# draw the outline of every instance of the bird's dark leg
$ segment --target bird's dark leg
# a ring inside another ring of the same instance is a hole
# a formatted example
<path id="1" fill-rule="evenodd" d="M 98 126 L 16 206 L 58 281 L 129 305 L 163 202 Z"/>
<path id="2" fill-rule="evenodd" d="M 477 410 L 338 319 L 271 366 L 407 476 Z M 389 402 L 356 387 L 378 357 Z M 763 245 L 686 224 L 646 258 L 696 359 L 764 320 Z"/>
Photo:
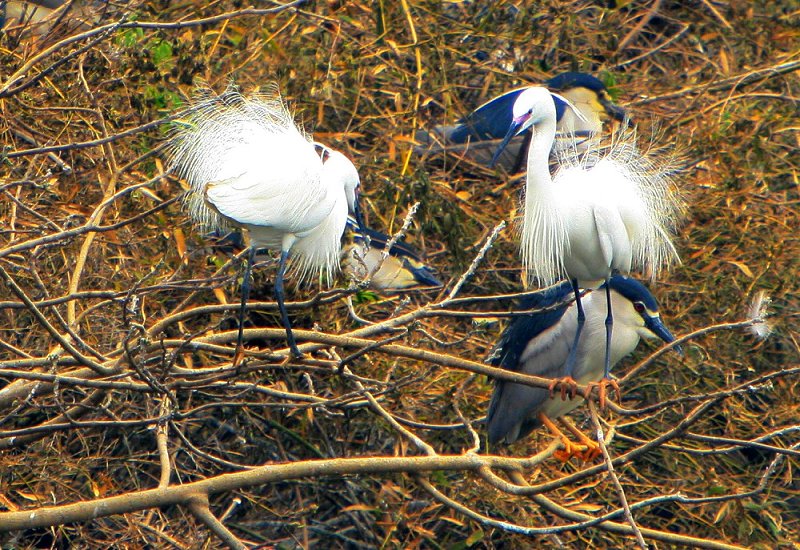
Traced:
<path id="1" fill-rule="evenodd" d="M 580 291 L 577 280 L 573 279 L 571 282 L 575 298 L 577 311 L 577 329 L 564 369 L 566 376 L 560 379 L 555 380 L 549 387 L 551 397 L 553 397 L 554 390 L 557 385 L 560 385 L 562 400 L 565 400 L 568 392 L 573 399 L 577 391 L 577 381 L 572 377 L 577 360 L 577 352 L 578 346 L 585 321 L 585 314 L 581 302 Z"/>
<path id="2" fill-rule="evenodd" d="M 610 378 L 610 372 L 611 360 L 610 356 L 611 348 L 611 342 L 613 326 L 613 313 L 611 299 L 611 292 L 608 280 L 606 280 L 605 289 L 607 301 L 607 316 L 605 321 L 606 335 L 606 344 L 604 370 L 604 378 Z"/>
<path id="3" fill-rule="evenodd" d="M 238 365 L 242 357 L 244 349 L 243 341 L 244 318 L 247 300 L 249 299 L 252 266 L 255 260 L 255 256 L 256 250 L 255 246 L 250 246 L 248 253 L 241 288 L 241 299 L 238 323 L 239 323 L 236 348 L 233 361 L 234 365 Z"/>
<path id="4" fill-rule="evenodd" d="M 291 327 L 284 301 L 284 276 L 286 268 L 286 262 L 288 258 L 288 251 L 281 251 L 279 267 L 276 280 L 274 287 L 275 295 L 284 327 L 286 331 L 288 344 L 291 352 L 295 357 L 302 357 L 302 353 L 298 349 Z"/>
<path id="5" fill-rule="evenodd" d="M 588 384 L 585 394 L 587 398 L 596 384 L 598 388 L 599 405 L 601 409 L 605 408 L 606 400 L 607 387 L 610 386 L 616 391 L 618 396 L 620 395 L 619 386 L 615 380 L 611 379 L 610 372 L 611 360 L 610 356 L 613 325 L 613 318 L 610 287 L 607 280 L 605 285 L 607 302 L 607 314 L 605 322 L 606 332 L 606 344 L 604 370 L 604 377 L 600 382 Z"/>

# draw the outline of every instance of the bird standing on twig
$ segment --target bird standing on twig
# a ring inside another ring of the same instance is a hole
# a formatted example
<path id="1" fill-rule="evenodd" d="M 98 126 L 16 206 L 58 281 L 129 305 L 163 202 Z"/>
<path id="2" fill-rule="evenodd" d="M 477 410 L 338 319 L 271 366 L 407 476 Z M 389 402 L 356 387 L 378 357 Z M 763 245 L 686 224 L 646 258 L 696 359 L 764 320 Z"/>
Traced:
<path id="1" fill-rule="evenodd" d="M 243 348 L 243 317 L 250 289 L 250 276 L 256 250 L 261 247 L 282 251 L 274 290 L 290 349 L 295 356 L 300 356 L 284 302 L 284 277 L 287 260 L 291 252 L 295 269 L 301 280 L 316 272 L 325 273 L 330 281 L 338 268 L 341 240 L 349 212 L 361 223 L 359 204 L 359 175 L 352 162 L 341 153 L 315 142 L 297 125 L 277 89 L 274 85 L 265 93 L 246 98 L 232 87 L 219 96 L 209 93 L 202 94 L 191 107 L 172 137 L 170 144 L 171 167 L 191 185 L 186 201 L 190 215 L 194 221 L 210 230 L 232 226 L 247 229 L 251 242 L 243 280 L 237 343 L 237 359 Z"/>
<path id="2" fill-rule="evenodd" d="M 573 341 L 578 319 L 576 302 L 567 301 L 573 291 L 570 282 L 565 282 L 527 297 L 518 305 L 518 310 L 534 310 L 529 314 L 513 317 L 489 358 L 489 363 L 508 370 L 555 379 L 565 375 L 567 359 L 574 345 L 576 361 L 572 374 L 579 384 L 597 383 L 604 375 L 604 319 L 606 308 L 604 292 L 589 292 L 582 299 L 587 322 L 579 340 Z M 491 445 L 504 441 L 510 445 L 543 424 L 564 442 L 563 458 L 576 454 L 573 444 L 552 423 L 584 402 L 582 397 L 563 395 L 559 398 L 547 389 L 497 380 L 487 416 L 488 440 Z M 657 301 L 643 284 L 631 278 L 615 274 L 605 285 L 611 292 L 615 323 L 611 344 L 611 365 L 615 364 L 635 349 L 641 337 L 648 338 L 658 337 L 669 343 L 675 339 L 659 317 Z M 598 444 L 562 418 L 562 423 L 577 436 L 586 448 L 582 451 L 584 458 L 590 458 L 598 451 Z"/>
<path id="3" fill-rule="evenodd" d="M 562 154 L 555 176 L 551 176 L 548 160 L 556 132 L 557 108 L 572 108 L 567 100 L 540 87 L 524 90 L 514 102 L 512 121 L 495 155 L 495 161 L 511 138 L 531 127 L 533 132 L 528 152 L 521 250 L 524 266 L 545 286 L 567 277 L 572 283 L 577 309 L 577 326 L 574 342 L 579 342 L 585 319 L 578 287 L 596 288 L 617 272 L 628 274 L 634 267 L 654 274 L 678 258 L 671 235 L 684 208 L 670 179 L 670 168 L 666 162 L 656 162 L 638 152 L 631 132 L 620 134 L 607 152 L 593 148 L 582 154 Z M 610 287 L 605 285 L 607 302 L 605 375 L 599 386 L 601 405 L 604 404 L 606 384 L 616 385 L 609 376 L 613 314 Z M 566 366 L 564 383 L 572 384 L 578 346 L 573 344 Z"/>

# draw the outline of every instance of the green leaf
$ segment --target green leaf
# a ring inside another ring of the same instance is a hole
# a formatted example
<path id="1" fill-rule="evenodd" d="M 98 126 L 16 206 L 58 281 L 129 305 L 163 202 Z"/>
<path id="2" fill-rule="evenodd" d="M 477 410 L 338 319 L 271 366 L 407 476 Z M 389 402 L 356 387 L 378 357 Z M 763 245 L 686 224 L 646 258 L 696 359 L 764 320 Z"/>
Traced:
<path id="1" fill-rule="evenodd" d="M 471 547 L 483 539 L 485 535 L 482 530 L 476 530 L 466 539 L 465 543 L 467 547 Z"/>

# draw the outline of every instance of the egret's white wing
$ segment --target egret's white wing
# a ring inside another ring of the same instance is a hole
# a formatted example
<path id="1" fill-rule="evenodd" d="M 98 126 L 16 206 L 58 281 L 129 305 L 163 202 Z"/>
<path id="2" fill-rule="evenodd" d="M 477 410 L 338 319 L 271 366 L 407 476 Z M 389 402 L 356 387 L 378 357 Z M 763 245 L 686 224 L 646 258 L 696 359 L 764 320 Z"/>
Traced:
<path id="1" fill-rule="evenodd" d="M 217 172 L 219 178 L 206 186 L 206 199 L 223 216 L 240 224 L 269 227 L 290 233 L 300 233 L 309 231 L 320 224 L 330 212 L 335 201 L 321 179 L 322 163 L 311 145 L 306 142 L 306 148 L 298 148 L 284 141 L 283 145 L 276 142 L 275 148 L 269 151 L 250 146 L 239 147 L 229 152 L 225 158 L 225 163 Z"/>
<path id="2" fill-rule="evenodd" d="M 622 218 L 617 210 L 610 208 L 594 208 L 594 218 L 597 237 L 603 260 L 609 271 L 609 276 L 612 269 L 626 273 L 630 271 L 632 259 L 631 237 Z"/>

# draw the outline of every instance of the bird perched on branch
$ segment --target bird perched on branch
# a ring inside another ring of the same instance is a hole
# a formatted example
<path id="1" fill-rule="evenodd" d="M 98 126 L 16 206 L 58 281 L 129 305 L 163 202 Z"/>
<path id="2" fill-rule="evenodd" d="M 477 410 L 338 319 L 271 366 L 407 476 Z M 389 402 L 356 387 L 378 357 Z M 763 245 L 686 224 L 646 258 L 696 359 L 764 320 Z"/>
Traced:
<path id="1" fill-rule="evenodd" d="M 524 298 L 516 309 L 520 311 L 534 310 L 529 314 L 513 317 L 489 358 L 489 363 L 508 370 L 549 378 L 565 376 L 567 359 L 575 346 L 576 361 L 572 374 L 577 382 L 584 385 L 599 382 L 604 375 L 606 299 L 604 290 L 590 291 L 583 298 L 586 325 L 576 346 L 574 339 L 578 319 L 576 302 L 571 301 L 572 288 L 569 282 L 564 282 Z M 579 406 L 585 399 L 580 396 L 554 395 L 548 389 L 497 380 L 487 416 L 488 440 L 491 445 L 501 442 L 510 444 L 524 437 L 541 425 L 545 425 L 564 442 L 565 451 L 561 457 L 570 457 L 577 450 L 552 422 Z M 615 364 L 635 349 L 641 338 L 659 338 L 668 343 L 673 341 L 674 337 L 660 319 L 656 300 L 643 284 L 631 278 L 615 274 L 605 285 L 610 291 L 616 326 L 611 341 L 611 365 Z M 583 456 L 588 459 L 597 451 L 598 445 L 562 418 L 564 425 L 575 434 L 586 448 Z"/>
<path id="2" fill-rule="evenodd" d="M 534 87 L 523 91 L 514 102 L 512 120 L 495 154 L 495 161 L 512 138 L 532 128 L 532 136 L 528 152 L 521 249 L 524 267 L 542 284 L 548 285 L 567 277 L 572 282 L 578 315 L 575 342 L 579 340 L 584 321 L 579 288 L 596 288 L 617 272 L 627 274 L 634 268 L 656 275 L 658 271 L 679 258 L 672 242 L 672 234 L 682 215 L 683 207 L 671 179 L 672 169 L 666 159 L 653 159 L 638 152 L 634 132 L 626 131 L 617 136 L 610 149 L 591 148 L 583 154 L 561 154 L 556 174 L 551 176 L 548 160 L 556 134 L 557 112 L 567 108 L 577 111 L 566 99 L 543 88 Z M 606 352 L 605 375 L 599 389 L 603 404 L 607 383 L 614 385 L 609 376 L 613 315 L 609 288 L 607 284 Z M 564 383 L 574 384 L 572 377 L 576 361 L 574 344 L 565 369 Z"/>
<path id="3" fill-rule="evenodd" d="M 343 248 L 343 270 L 357 280 L 361 280 L 372 274 L 369 286 L 378 290 L 397 291 L 419 286 L 430 287 L 441 287 L 442 284 L 429 267 L 425 265 L 417 251 L 401 239 L 394 243 L 387 256 L 383 258 L 384 252 L 391 237 L 385 234 L 365 227 L 360 229 L 354 219 L 350 218 L 347 225 L 353 232 L 353 243 Z M 367 236 L 369 243 L 367 247 Z"/>
<path id="4" fill-rule="evenodd" d="M 341 241 L 349 212 L 361 223 L 359 204 L 359 175 L 352 162 L 341 153 L 316 142 L 296 124 L 276 86 L 272 86 L 264 93 L 245 98 L 233 86 L 220 95 L 207 92 L 198 96 L 170 140 L 170 164 L 177 174 L 186 179 L 190 187 L 185 201 L 192 219 L 209 230 L 230 227 L 245 228 L 249 235 L 250 247 L 243 280 L 237 343 L 237 358 L 242 350 L 244 312 L 250 289 L 250 276 L 256 249 L 265 248 L 280 250 L 280 261 L 274 290 L 290 349 L 295 356 L 300 356 L 284 302 L 284 276 L 290 252 L 300 281 L 318 272 L 330 281 L 339 265 Z"/>
<path id="5" fill-rule="evenodd" d="M 480 164 L 489 165 L 497 146 L 505 135 L 513 117 L 513 106 L 519 96 L 532 85 L 509 91 L 488 101 L 461 119 L 458 124 L 437 126 L 430 131 L 421 130 L 417 132 L 416 139 L 419 144 L 415 149 L 418 154 L 445 151 L 463 157 Z M 602 81 L 589 74 L 577 72 L 564 72 L 546 81 L 544 87 L 563 96 L 571 102 L 578 114 L 567 108 L 560 108 L 557 112 L 557 139 L 554 146 L 557 150 L 562 139 L 568 148 L 587 148 L 592 138 L 603 130 L 603 124 L 610 120 L 626 121 L 626 111 L 612 102 Z M 530 132 L 526 132 L 511 141 L 496 163 L 512 174 L 523 168 L 527 144 L 530 138 Z"/>

